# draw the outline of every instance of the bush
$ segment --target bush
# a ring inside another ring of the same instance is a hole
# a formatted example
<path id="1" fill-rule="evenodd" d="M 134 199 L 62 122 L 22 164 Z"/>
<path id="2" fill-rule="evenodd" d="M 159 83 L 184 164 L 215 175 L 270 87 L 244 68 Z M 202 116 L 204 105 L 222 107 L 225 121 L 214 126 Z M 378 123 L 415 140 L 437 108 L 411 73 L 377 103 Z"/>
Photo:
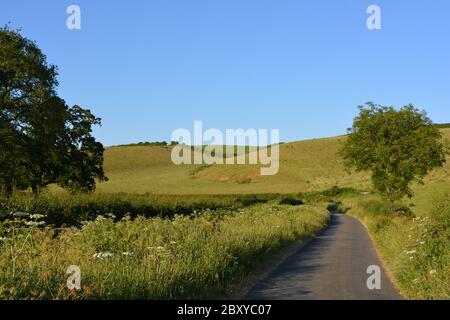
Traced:
<path id="1" fill-rule="evenodd" d="M 408 218 L 412 218 L 416 217 L 411 208 L 405 206 L 400 203 L 392 203 L 388 201 L 370 200 L 364 200 L 359 203 L 362 208 L 369 214 L 373 216 L 386 215 L 384 216 L 388 215 L 399 216 Z"/>
<path id="2" fill-rule="evenodd" d="M 358 196 L 362 193 L 356 189 L 350 188 L 341 188 L 337 186 L 333 186 L 332 188 L 326 190 L 314 192 L 300 193 L 296 196 L 301 199 L 302 199 L 307 203 L 334 202 L 340 199 L 357 196 Z"/>
<path id="3" fill-rule="evenodd" d="M 329 204 L 328 203 L 327 210 L 333 213 L 337 213 L 344 214 L 351 208 L 347 208 L 342 206 L 342 202 L 333 202 Z"/>
<path id="4" fill-rule="evenodd" d="M 284 196 L 286 197 L 282 197 L 279 201 L 280 206 L 281 205 L 285 205 L 298 206 L 305 204 L 304 203 L 302 200 L 294 198 L 295 197 L 288 196 Z"/>

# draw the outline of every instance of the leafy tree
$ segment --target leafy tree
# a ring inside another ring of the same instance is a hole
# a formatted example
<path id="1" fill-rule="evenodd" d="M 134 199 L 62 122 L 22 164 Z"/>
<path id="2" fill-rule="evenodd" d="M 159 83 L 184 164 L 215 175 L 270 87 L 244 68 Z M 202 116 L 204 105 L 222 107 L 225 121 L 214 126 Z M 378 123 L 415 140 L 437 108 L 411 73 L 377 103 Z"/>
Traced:
<path id="1" fill-rule="evenodd" d="M 103 170 L 103 147 L 91 134 L 93 125 L 100 125 L 100 119 L 94 117 L 90 111 L 77 106 L 70 108 L 56 95 L 57 79 L 57 68 L 47 63 L 45 56 L 35 43 L 21 36 L 19 31 L 13 31 L 6 27 L 0 30 L 0 191 L 9 195 L 15 190 L 31 188 L 35 194 L 39 194 L 44 187 L 51 183 L 57 183 L 72 191 L 91 191 L 95 189 L 95 179 L 106 180 Z"/>
<path id="2" fill-rule="evenodd" d="M 35 194 L 39 194 L 43 187 L 51 183 L 55 183 L 57 178 L 61 171 L 60 169 L 64 147 L 62 145 L 66 131 L 67 107 L 64 101 L 57 97 L 53 97 L 39 104 L 34 104 L 29 107 L 30 111 L 27 118 L 28 128 L 25 138 L 25 147 L 27 159 L 27 174 L 29 186 Z"/>
<path id="3" fill-rule="evenodd" d="M 96 183 L 95 178 L 105 182 L 107 179 L 104 173 L 103 164 L 103 159 L 104 148 L 102 144 L 96 141 L 92 134 L 92 125 L 101 125 L 101 119 L 96 117 L 88 110 L 75 105 L 68 110 L 69 117 L 68 122 L 68 126 L 65 132 L 66 134 L 63 141 L 63 151 L 67 151 L 62 162 L 61 172 L 58 179 L 58 184 L 63 187 L 72 191 L 89 192 L 95 190 Z"/>
<path id="4" fill-rule="evenodd" d="M 349 131 L 348 138 L 339 152 L 343 158 L 345 166 L 349 169 L 353 168 L 357 171 L 371 171 L 373 184 L 376 190 L 391 201 L 399 200 L 405 195 L 412 197 L 410 183 L 416 181 L 423 184 L 423 178 L 433 169 L 441 166 L 445 163 L 447 150 L 439 130 L 427 116 L 424 111 L 420 111 L 410 104 L 398 110 L 390 106 L 380 106 L 370 102 L 363 106 L 359 107 L 360 113 L 354 120 L 353 126 Z"/>

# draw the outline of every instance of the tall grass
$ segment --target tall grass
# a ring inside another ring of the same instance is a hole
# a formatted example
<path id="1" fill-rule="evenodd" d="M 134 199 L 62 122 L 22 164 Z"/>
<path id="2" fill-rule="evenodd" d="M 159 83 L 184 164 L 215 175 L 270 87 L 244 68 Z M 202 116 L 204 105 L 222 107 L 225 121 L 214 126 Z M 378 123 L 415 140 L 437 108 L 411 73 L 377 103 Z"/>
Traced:
<path id="1" fill-rule="evenodd" d="M 192 216 L 176 216 L 172 219 L 138 217 L 133 220 L 126 217 L 117 222 L 111 217 L 99 217 L 94 221 L 84 223 L 82 228 L 71 227 L 58 232 L 52 228 L 23 227 L 18 221 L 4 224 L 0 244 L 0 299 L 143 299 L 206 298 L 227 295 L 236 283 L 257 265 L 287 244 L 313 235 L 326 226 L 329 216 L 326 210 L 308 206 L 289 206 L 265 204 L 234 211 L 220 210 L 197 213 Z M 66 270 L 72 264 L 81 268 L 81 291 L 66 289 Z"/>
<path id="2" fill-rule="evenodd" d="M 104 215 L 112 213 L 119 219 L 126 215 L 133 217 L 140 215 L 147 217 L 172 217 L 176 214 L 188 215 L 195 211 L 199 211 L 207 209 L 237 209 L 259 203 L 265 203 L 280 196 L 276 194 L 250 195 L 144 195 L 122 194 L 85 194 L 73 195 L 61 193 L 55 194 L 49 193 L 36 198 L 29 194 L 19 194 L 11 198 L 0 198 L 0 221 L 7 218 L 11 213 L 19 211 L 35 214 L 41 214 L 46 216 L 46 222 L 57 226 L 66 225 L 80 225 L 82 221 L 93 220 L 99 215 Z"/>
<path id="3" fill-rule="evenodd" d="M 397 283 L 407 297 L 413 299 L 450 299 L 450 199 L 448 195 L 438 200 L 426 215 L 416 216 L 411 209 L 399 204 L 394 205 L 375 199 L 353 201 L 352 207 L 349 213 L 358 217 L 365 222 L 376 242 L 377 246 L 387 265 L 392 272 Z"/>
<path id="4" fill-rule="evenodd" d="M 321 192 L 282 194 L 273 193 L 263 194 L 221 195 L 163 195 L 147 194 L 141 195 L 120 193 L 116 194 L 104 194 L 100 193 L 72 195 L 68 193 L 47 193 L 37 198 L 28 193 L 20 193 L 10 198 L 0 197 L 0 221 L 8 218 L 13 212 L 22 212 L 45 215 L 47 224 L 51 224 L 55 226 L 80 226 L 83 221 L 90 221 L 101 215 L 113 213 L 118 220 L 127 215 L 133 218 L 139 215 L 147 217 L 172 217 L 176 215 L 190 215 L 195 211 L 223 209 L 235 210 L 244 208 L 253 205 L 272 201 L 281 204 L 300 205 L 305 202 L 314 204 L 326 202 L 350 194 L 360 194 L 354 189 L 340 189 L 335 187 Z"/>

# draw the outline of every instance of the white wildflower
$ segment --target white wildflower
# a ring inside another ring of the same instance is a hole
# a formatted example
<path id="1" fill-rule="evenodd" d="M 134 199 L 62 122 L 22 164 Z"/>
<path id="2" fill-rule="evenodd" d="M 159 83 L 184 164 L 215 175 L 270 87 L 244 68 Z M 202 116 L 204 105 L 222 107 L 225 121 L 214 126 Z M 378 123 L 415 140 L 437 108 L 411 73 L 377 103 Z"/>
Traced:
<path id="1" fill-rule="evenodd" d="M 122 255 L 125 256 L 132 256 L 135 254 L 132 252 L 122 252 Z"/>
<path id="2" fill-rule="evenodd" d="M 27 226 L 40 227 L 44 226 L 46 223 L 43 221 L 39 222 L 29 221 L 30 222 L 26 222 L 26 224 Z"/>
<path id="3" fill-rule="evenodd" d="M 432 270 L 428 273 L 431 275 L 433 275 L 437 273 L 437 271 L 436 270 Z"/>
<path id="4" fill-rule="evenodd" d="M 45 215 L 39 214 L 33 214 L 29 216 L 30 219 L 34 219 L 36 220 L 41 219 L 46 217 Z"/>
<path id="5" fill-rule="evenodd" d="M 93 256 L 93 258 L 101 260 L 105 260 L 113 257 L 114 254 L 109 252 L 101 252 L 99 253 L 95 253 Z"/>
<path id="6" fill-rule="evenodd" d="M 16 218 L 25 218 L 30 216 L 29 213 L 21 212 L 14 212 L 16 213 L 12 213 L 12 216 Z"/>

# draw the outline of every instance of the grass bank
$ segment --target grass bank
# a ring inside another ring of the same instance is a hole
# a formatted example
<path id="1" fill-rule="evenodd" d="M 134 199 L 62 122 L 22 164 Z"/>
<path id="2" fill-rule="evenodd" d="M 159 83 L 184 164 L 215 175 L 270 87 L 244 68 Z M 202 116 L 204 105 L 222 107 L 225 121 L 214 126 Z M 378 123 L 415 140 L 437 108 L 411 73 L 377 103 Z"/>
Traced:
<path id="1" fill-rule="evenodd" d="M 311 206 L 296 206 L 272 204 L 260 204 L 246 208 L 232 211 L 223 209 L 209 210 L 189 216 L 178 215 L 171 219 L 138 217 L 132 220 L 126 217 L 118 221 L 112 217 L 99 217 L 94 221 L 84 223 L 81 228 L 72 227 L 59 230 L 49 227 L 24 226 L 23 221 L 5 221 L 1 224 L 0 259 L 0 299 L 149 299 L 208 298 L 230 294 L 234 285 L 260 264 L 286 246 L 300 239 L 310 237 L 326 226 L 330 216 L 326 210 Z M 66 285 L 67 278 L 66 270 L 71 265 L 79 266 L 81 271 L 81 290 L 67 290 Z"/>
<path id="2" fill-rule="evenodd" d="M 414 204 L 392 204 L 384 202 L 373 196 L 367 197 L 366 199 L 356 198 L 344 200 L 343 206 L 350 208 L 347 213 L 356 217 L 364 222 L 376 243 L 377 248 L 386 265 L 391 272 L 396 283 L 407 298 L 414 299 L 450 299 L 450 197 L 447 195 L 430 201 L 433 205 L 429 204 L 428 209 L 416 208 Z M 421 213 L 416 215 L 416 211 Z"/>
<path id="3" fill-rule="evenodd" d="M 241 209 L 249 206 L 271 202 L 280 204 L 299 205 L 306 203 L 316 204 L 329 201 L 337 196 L 359 194 L 355 189 L 340 189 L 335 187 L 321 192 L 282 194 L 273 193 L 263 194 L 249 194 L 233 195 L 229 194 L 219 195 L 164 195 L 146 194 L 142 195 L 121 193 L 117 194 L 103 194 L 95 193 L 91 194 L 47 193 L 36 198 L 29 193 L 20 193 L 10 198 L 0 197 L 0 221 L 7 219 L 13 212 L 23 212 L 34 214 L 45 215 L 45 223 L 57 226 L 80 226 L 83 221 L 92 221 L 98 216 L 113 213 L 118 220 L 127 215 L 133 218 L 137 216 L 170 218 L 176 215 L 189 215 L 196 211 L 224 209 L 231 210 Z"/>
<path id="4" fill-rule="evenodd" d="M 265 203 L 283 196 L 277 194 L 247 195 L 155 195 L 149 194 L 145 195 L 123 194 L 85 194 L 73 195 L 66 193 L 53 194 L 48 193 L 36 198 L 30 194 L 22 193 L 10 198 L 0 198 L 0 221 L 9 217 L 11 213 L 18 212 L 45 215 L 47 224 L 52 224 L 57 226 L 66 225 L 80 225 L 82 221 L 94 220 L 98 216 L 113 213 L 118 220 L 127 215 L 133 218 L 139 215 L 147 217 L 172 217 L 176 214 L 189 215 L 195 211 L 223 209 L 235 210 L 259 203 Z"/>

